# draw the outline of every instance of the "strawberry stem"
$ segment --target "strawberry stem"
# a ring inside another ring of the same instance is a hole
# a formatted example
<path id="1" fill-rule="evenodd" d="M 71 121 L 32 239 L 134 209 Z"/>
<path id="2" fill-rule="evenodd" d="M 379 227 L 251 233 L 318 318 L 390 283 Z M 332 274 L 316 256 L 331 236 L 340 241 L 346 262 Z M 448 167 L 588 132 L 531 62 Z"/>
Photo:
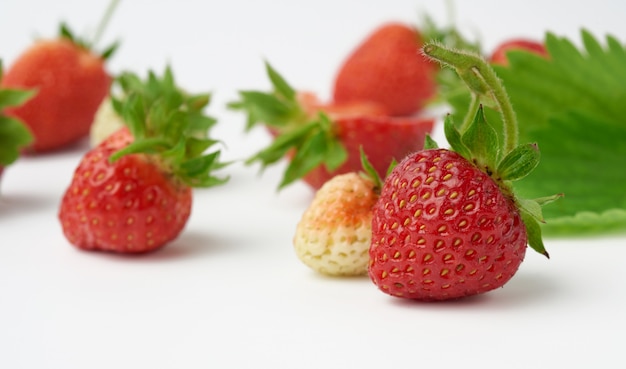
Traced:
<path id="1" fill-rule="evenodd" d="M 423 48 L 423 53 L 430 58 L 442 64 L 453 68 L 468 86 L 473 96 L 472 104 L 461 129 L 465 129 L 467 125 L 474 117 L 481 103 L 492 105 L 500 112 L 503 121 L 502 142 L 503 142 L 504 156 L 517 147 L 518 141 L 518 127 L 517 118 L 509 98 L 499 78 L 489 64 L 478 54 L 473 52 L 454 50 L 437 43 L 428 43 Z"/>
<path id="2" fill-rule="evenodd" d="M 120 0 L 112 0 L 109 4 L 98 25 L 95 32 L 90 46 L 93 47 L 99 42 Z"/>

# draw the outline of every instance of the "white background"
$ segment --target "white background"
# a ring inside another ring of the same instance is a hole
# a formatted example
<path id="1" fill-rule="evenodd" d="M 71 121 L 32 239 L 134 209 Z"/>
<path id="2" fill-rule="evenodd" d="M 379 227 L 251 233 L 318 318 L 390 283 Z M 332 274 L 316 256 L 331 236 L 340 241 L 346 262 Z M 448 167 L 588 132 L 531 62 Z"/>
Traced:
<path id="1" fill-rule="evenodd" d="M 300 182 L 278 193 L 276 189 L 283 164 L 259 174 L 256 168 L 236 164 L 224 171 L 232 180 L 225 186 L 196 191 L 193 214 L 183 235 L 159 252 L 132 257 L 78 251 L 65 240 L 56 216 L 59 201 L 83 152 L 87 144 L 41 157 L 24 157 L 6 171 L 1 185 L 0 208 L 0 368 L 64 369 L 103 368 L 314 368 L 398 367 L 555 368 L 625 368 L 622 340 L 626 326 L 626 267 L 626 236 L 546 240 L 550 261 L 530 251 L 516 276 L 503 288 L 478 297 L 448 303 L 420 303 L 394 299 L 377 290 L 368 278 L 335 279 L 318 276 L 297 260 L 290 243 L 297 223 L 313 194 Z M 113 73 L 128 69 L 143 74 L 148 68 L 160 72 L 170 63 L 181 86 L 193 92 L 212 91 L 214 98 L 208 112 L 220 120 L 213 135 L 226 143 L 224 159 L 240 160 L 269 142 L 264 130 L 243 134 L 244 117 L 223 107 L 242 89 L 268 89 L 262 60 L 269 60 L 296 88 L 312 90 L 328 98 L 335 71 L 348 52 L 372 29 L 386 20 L 398 20 L 415 24 L 426 11 L 444 26 L 451 19 L 445 1 L 345 0 L 290 1 L 286 0 L 172 1 L 124 0 L 119 6 L 103 39 L 103 46 L 119 38 L 123 44 L 108 66 Z M 522 36 L 541 39 L 547 30 L 577 40 L 581 26 L 602 37 L 608 32 L 626 41 L 626 3 L 618 1 L 480 1 L 455 1 L 454 20 L 469 37 L 479 37 L 487 51 L 507 37 Z M 77 33 L 90 34 L 108 2 L 69 0 L 2 0 L 0 7 L 0 56 L 8 66 L 34 38 L 52 36 L 61 20 L 67 21 Z"/>

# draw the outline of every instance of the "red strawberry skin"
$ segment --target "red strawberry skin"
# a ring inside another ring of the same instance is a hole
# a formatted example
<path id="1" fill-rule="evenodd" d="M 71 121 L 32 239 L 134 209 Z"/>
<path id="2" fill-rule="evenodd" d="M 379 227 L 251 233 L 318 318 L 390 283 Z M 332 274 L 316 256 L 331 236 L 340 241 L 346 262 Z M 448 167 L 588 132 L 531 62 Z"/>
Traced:
<path id="1" fill-rule="evenodd" d="M 6 72 L 2 84 L 5 87 L 36 89 L 36 96 L 19 107 L 7 109 L 6 114 L 20 119 L 29 127 L 35 138 L 30 150 L 36 152 L 43 152 L 60 148 L 77 141 L 87 135 L 97 109 L 109 90 L 111 78 L 105 69 L 103 59 L 87 50 L 64 38 L 38 41 L 23 53 Z"/>
<path id="2" fill-rule="evenodd" d="M 333 100 L 338 103 L 345 103 L 357 101 L 372 101 L 383 105 L 388 111 L 389 115 L 400 116 L 412 115 L 419 111 L 429 99 L 433 97 L 436 91 L 436 83 L 435 78 L 436 66 L 425 58 L 420 52 L 423 42 L 420 33 L 415 29 L 400 23 L 386 23 L 375 30 L 351 53 L 340 68 L 336 76 L 333 91 Z"/>
<path id="3" fill-rule="evenodd" d="M 347 160 L 336 170 L 329 172 L 323 165 L 316 167 L 302 179 L 314 189 L 318 189 L 334 175 L 351 172 L 358 172 L 362 170 L 360 148 L 362 147 L 369 160 L 380 176 L 384 178 L 393 159 L 400 162 L 405 156 L 422 149 L 426 134 L 431 132 L 434 126 L 434 120 L 421 118 L 406 118 L 382 116 L 354 116 L 338 117 L 333 120 L 336 130 L 336 134 L 348 153 Z"/>
<path id="4" fill-rule="evenodd" d="M 122 253 L 140 253 L 155 250 L 177 237 L 184 227 L 190 215 L 192 200 L 192 193 L 189 187 L 172 182 L 159 166 L 150 161 L 149 157 L 141 154 L 126 155 L 113 163 L 109 163 L 108 158 L 112 154 L 132 141 L 132 137 L 126 128 L 122 128 L 85 155 L 76 169 L 71 183 L 63 197 L 59 212 L 59 217 L 65 236 L 72 244 L 81 249 L 106 251 Z"/>
<path id="5" fill-rule="evenodd" d="M 543 43 L 538 42 L 533 40 L 523 39 L 512 39 L 502 43 L 496 47 L 493 52 L 489 59 L 491 63 L 496 64 L 504 65 L 508 65 L 508 61 L 506 53 L 511 50 L 524 50 L 535 53 L 542 56 L 547 56 L 547 51 Z"/>
<path id="6" fill-rule="evenodd" d="M 400 162 L 385 181 L 379 200 L 374 207 L 373 212 L 369 275 L 373 282 L 384 292 L 393 296 L 421 300 L 446 300 L 483 293 L 502 286 L 515 274 L 524 258 L 527 244 L 526 229 L 512 200 L 504 195 L 496 183 L 486 174 L 455 152 L 441 149 L 420 151 Z"/>

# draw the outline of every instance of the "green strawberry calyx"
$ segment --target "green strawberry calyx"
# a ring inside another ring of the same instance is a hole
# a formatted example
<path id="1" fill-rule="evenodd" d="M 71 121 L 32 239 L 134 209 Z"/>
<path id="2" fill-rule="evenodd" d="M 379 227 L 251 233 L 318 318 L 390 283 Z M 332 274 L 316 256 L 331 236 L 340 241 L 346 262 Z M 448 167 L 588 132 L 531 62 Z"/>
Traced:
<path id="1" fill-rule="evenodd" d="M 423 53 L 430 58 L 452 68 L 469 88 L 472 96 L 469 111 L 458 129 L 449 115 L 444 119 L 445 136 L 451 148 L 491 177 L 499 186 L 504 194 L 515 202 L 526 228 L 530 247 L 549 258 L 549 255 L 543 243 L 539 223 L 544 221 L 541 206 L 560 198 L 561 194 L 535 199 L 523 199 L 516 196 L 513 190 L 512 182 L 524 178 L 539 164 L 540 154 L 538 146 L 534 143 L 518 144 L 518 124 L 516 116 L 505 89 L 492 67 L 477 53 L 470 51 L 461 51 L 446 47 L 437 43 L 429 43 L 423 46 Z M 503 125 L 500 133 L 487 122 L 482 105 L 490 106 L 500 112 Z M 428 138 L 424 148 L 434 148 L 437 144 Z"/>
<path id="2" fill-rule="evenodd" d="M 115 111 L 129 129 L 134 139 L 132 143 L 112 155 L 109 161 L 114 162 L 124 155 L 142 153 L 155 157 L 164 168 L 182 182 L 191 187 L 208 187 L 225 183 L 229 179 L 214 176 L 212 172 L 229 165 L 219 161 L 220 150 L 208 151 L 212 147 L 220 142 L 209 137 L 208 133 L 216 123 L 216 119 L 205 114 L 205 109 L 210 102 L 210 93 L 188 94 L 177 87 L 171 69 L 167 67 L 162 77 L 157 76 L 154 72 L 150 71 L 145 81 L 130 72 L 121 73 L 114 81 L 120 88 L 122 97 L 111 96 L 111 102 Z"/>
<path id="3" fill-rule="evenodd" d="M 21 149 L 27 146 L 33 141 L 33 137 L 29 129 L 19 120 L 4 114 L 4 109 L 12 107 L 19 107 L 35 95 L 35 91 L 16 89 L 0 88 L 0 168 L 11 164 L 17 160 L 20 155 Z M 2 81 L 3 73 L 3 69 L 2 60 L 0 60 L 0 82 Z"/>
<path id="4" fill-rule="evenodd" d="M 66 23 L 62 22 L 59 29 L 59 37 L 70 41 L 81 48 L 92 51 L 97 43 L 99 42 L 120 0 L 111 0 L 96 29 L 96 31 L 91 40 L 77 37 L 72 31 Z M 111 58 L 119 46 L 119 40 L 104 48 L 104 50 L 98 54 L 103 60 L 107 60 Z"/>
<path id="5" fill-rule="evenodd" d="M 279 190 L 303 177 L 309 172 L 320 165 L 324 165 L 330 173 L 338 167 L 347 159 L 347 152 L 334 131 L 335 126 L 330 118 L 321 110 L 312 116 L 306 111 L 298 100 L 297 92 L 290 85 L 267 61 L 265 67 L 273 88 L 272 92 L 250 91 L 239 91 L 240 101 L 231 102 L 228 107 L 233 110 L 244 111 L 247 115 L 246 132 L 258 125 L 264 125 L 276 135 L 272 143 L 246 160 L 246 164 L 261 163 L 262 170 L 293 153 L 279 186 Z"/>
<path id="6" fill-rule="evenodd" d="M 363 178 L 370 180 L 374 185 L 373 191 L 379 195 L 382 189 L 384 182 L 384 178 L 381 178 L 378 172 L 371 163 L 368 158 L 362 147 L 359 147 L 362 169 L 358 174 Z M 386 178 L 389 174 L 397 164 L 397 160 L 393 159 L 390 164 L 385 175 Z"/>

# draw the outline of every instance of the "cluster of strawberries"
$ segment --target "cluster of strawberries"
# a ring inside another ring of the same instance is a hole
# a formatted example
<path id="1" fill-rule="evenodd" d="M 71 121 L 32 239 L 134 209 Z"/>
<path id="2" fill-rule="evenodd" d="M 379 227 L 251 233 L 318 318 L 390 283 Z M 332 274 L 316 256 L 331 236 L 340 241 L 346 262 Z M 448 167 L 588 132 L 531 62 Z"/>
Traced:
<path id="1" fill-rule="evenodd" d="M 321 103 L 314 93 L 296 90 L 268 64 L 266 69 L 275 89 L 270 92 L 240 91 L 240 100 L 230 104 L 230 108 L 247 112 L 249 127 L 262 123 L 274 137 L 271 144 L 247 161 L 270 165 L 286 158 L 289 162 L 281 187 L 303 178 L 317 193 L 298 226 L 293 242 L 299 259 L 314 269 L 329 275 L 357 275 L 367 273 L 382 290 L 396 296 L 423 299 L 447 299 L 484 292 L 504 284 L 516 272 L 531 237 L 527 235 L 529 217 L 502 178 L 514 179 L 510 163 L 488 168 L 477 165 L 469 135 L 447 128 L 469 142 L 457 146 L 460 152 L 425 147 L 436 121 L 423 113 L 437 94 L 439 63 L 423 54 L 424 37 L 416 28 L 400 23 L 387 23 L 375 30 L 348 56 L 336 75 L 331 102 Z M 108 107 L 108 114 L 121 124 L 84 155 L 61 202 L 59 217 L 66 238 L 78 248 L 136 254 L 161 248 L 181 233 L 190 215 L 193 187 L 220 185 L 227 180 L 213 176 L 212 172 L 223 167 L 217 150 L 206 153 L 215 142 L 207 134 L 216 121 L 202 112 L 209 101 L 209 94 L 188 95 L 177 87 L 170 69 L 161 78 L 151 72 L 146 81 L 128 72 L 114 78 L 104 68 L 113 48 L 99 54 L 63 27 L 60 38 L 39 41 L 23 53 L 1 78 L 0 103 L 0 142 L 9 142 L 0 153 L 0 168 L 13 162 L 21 154 L 40 154 L 70 146 L 90 134 L 97 111 Z M 505 52 L 516 47 L 545 54 L 542 44 L 518 40 L 504 44 L 490 59 L 495 63 L 506 63 Z M 110 96 L 112 83 L 120 84 L 122 96 Z M 504 176 L 494 180 L 492 173 Z"/>

